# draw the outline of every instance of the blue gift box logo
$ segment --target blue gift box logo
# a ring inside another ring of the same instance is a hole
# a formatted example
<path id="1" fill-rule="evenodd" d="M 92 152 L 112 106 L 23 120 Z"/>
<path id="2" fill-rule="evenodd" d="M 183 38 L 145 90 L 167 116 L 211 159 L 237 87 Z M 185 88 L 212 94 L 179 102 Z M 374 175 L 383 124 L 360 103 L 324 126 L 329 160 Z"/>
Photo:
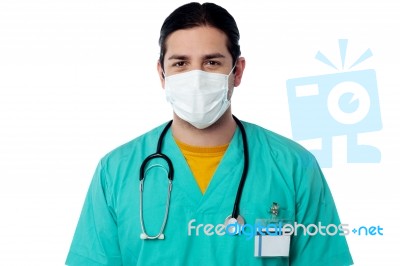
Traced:
<path id="1" fill-rule="evenodd" d="M 317 158 L 321 167 L 332 167 L 332 136 L 347 135 L 347 163 L 379 163 L 381 156 L 378 148 L 367 145 L 361 145 L 357 143 L 357 133 L 378 131 L 382 126 L 376 76 L 375 70 L 369 69 L 367 70 L 351 71 L 315 76 L 296 78 L 287 80 L 287 89 L 293 136 L 295 140 L 321 139 L 321 150 L 310 150 Z M 347 41 L 342 39 L 339 43 L 343 69 L 345 64 Z M 373 55 L 369 48 L 348 69 L 350 69 Z M 318 51 L 316 59 L 338 70 L 322 53 Z"/>

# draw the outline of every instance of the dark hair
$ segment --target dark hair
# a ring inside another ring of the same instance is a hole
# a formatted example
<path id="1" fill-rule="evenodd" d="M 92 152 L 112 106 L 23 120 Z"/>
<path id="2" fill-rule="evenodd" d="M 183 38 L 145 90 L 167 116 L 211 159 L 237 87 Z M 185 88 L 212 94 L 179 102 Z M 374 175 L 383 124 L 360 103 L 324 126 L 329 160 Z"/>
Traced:
<path id="1" fill-rule="evenodd" d="M 166 51 L 166 40 L 169 35 L 175 31 L 182 29 L 186 29 L 201 26 L 212 26 L 222 31 L 226 34 L 228 39 L 227 48 L 231 55 L 234 63 L 241 54 L 239 43 L 240 34 L 236 23 L 233 17 L 229 14 L 227 10 L 213 3 L 206 3 L 202 4 L 193 2 L 182 6 L 173 11 L 165 20 L 161 28 L 159 41 L 160 49 L 160 55 L 159 60 L 163 69 L 164 67 L 164 62 L 163 62 Z"/>

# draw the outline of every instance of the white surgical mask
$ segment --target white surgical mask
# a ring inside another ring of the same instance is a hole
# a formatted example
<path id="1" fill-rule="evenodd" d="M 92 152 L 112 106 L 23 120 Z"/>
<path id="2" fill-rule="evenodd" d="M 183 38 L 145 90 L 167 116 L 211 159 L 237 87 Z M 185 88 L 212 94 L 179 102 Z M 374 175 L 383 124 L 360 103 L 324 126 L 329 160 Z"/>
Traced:
<path id="1" fill-rule="evenodd" d="M 209 127 L 219 119 L 223 115 L 230 105 L 230 99 L 228 99 L 229 83 L 229 77 L 235 67 L 234 66 L 228 75 L 218 73 L 214 73 L 198 70 L 194 70 L 169 76 L 165 78 L 165 87 L 166 99 L 172 106 L 175 113 L 182 119 L 199 129 L 203 129 Z"/>

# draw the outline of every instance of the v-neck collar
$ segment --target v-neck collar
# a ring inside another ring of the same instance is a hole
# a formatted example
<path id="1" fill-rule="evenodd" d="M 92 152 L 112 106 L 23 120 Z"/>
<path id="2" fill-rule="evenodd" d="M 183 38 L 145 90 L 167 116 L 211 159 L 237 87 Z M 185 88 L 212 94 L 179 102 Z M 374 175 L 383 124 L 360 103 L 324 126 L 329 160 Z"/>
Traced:
<path id="1" fill-rule="evenodd" d="M 239 128 L 237 127 L 230 143 L 213 176 L 204 194 L 203 195 L 181 151 L 175 141 L 170 130 L 166 133 L 164 147 L 166 155 L 170 157 L 174 166 L 175 174 L 172 191 L 173 195 L 178 195 L 173 192 L 179 190 L 179 196 L 185 196 L 190 204 L 199 212 L 218 212 L 222 202 L 225 200 L 227 193 L 234 193 L 233 198 L 236 195 L 237 187 L 239 183 L 243 167 L 243 147 L 241 135 Z"/>

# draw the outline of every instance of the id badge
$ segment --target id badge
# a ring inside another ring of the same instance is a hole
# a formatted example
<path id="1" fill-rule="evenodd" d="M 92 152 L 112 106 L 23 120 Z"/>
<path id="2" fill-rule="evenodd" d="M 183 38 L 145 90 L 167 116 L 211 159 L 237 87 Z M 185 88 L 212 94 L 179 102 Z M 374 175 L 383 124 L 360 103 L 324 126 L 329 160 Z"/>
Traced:
<path id="1" fill-rule="evenodd" d="M 292 230 L 284 225 L 291 224 L 287 221 L 281 220 L 272 219 L 274 220 L 266 219 L 256 219 L 257 229 L 257 233 L 255 236 L 254 257 L 288 257 L 290 250 L 290 245 Z"/>

